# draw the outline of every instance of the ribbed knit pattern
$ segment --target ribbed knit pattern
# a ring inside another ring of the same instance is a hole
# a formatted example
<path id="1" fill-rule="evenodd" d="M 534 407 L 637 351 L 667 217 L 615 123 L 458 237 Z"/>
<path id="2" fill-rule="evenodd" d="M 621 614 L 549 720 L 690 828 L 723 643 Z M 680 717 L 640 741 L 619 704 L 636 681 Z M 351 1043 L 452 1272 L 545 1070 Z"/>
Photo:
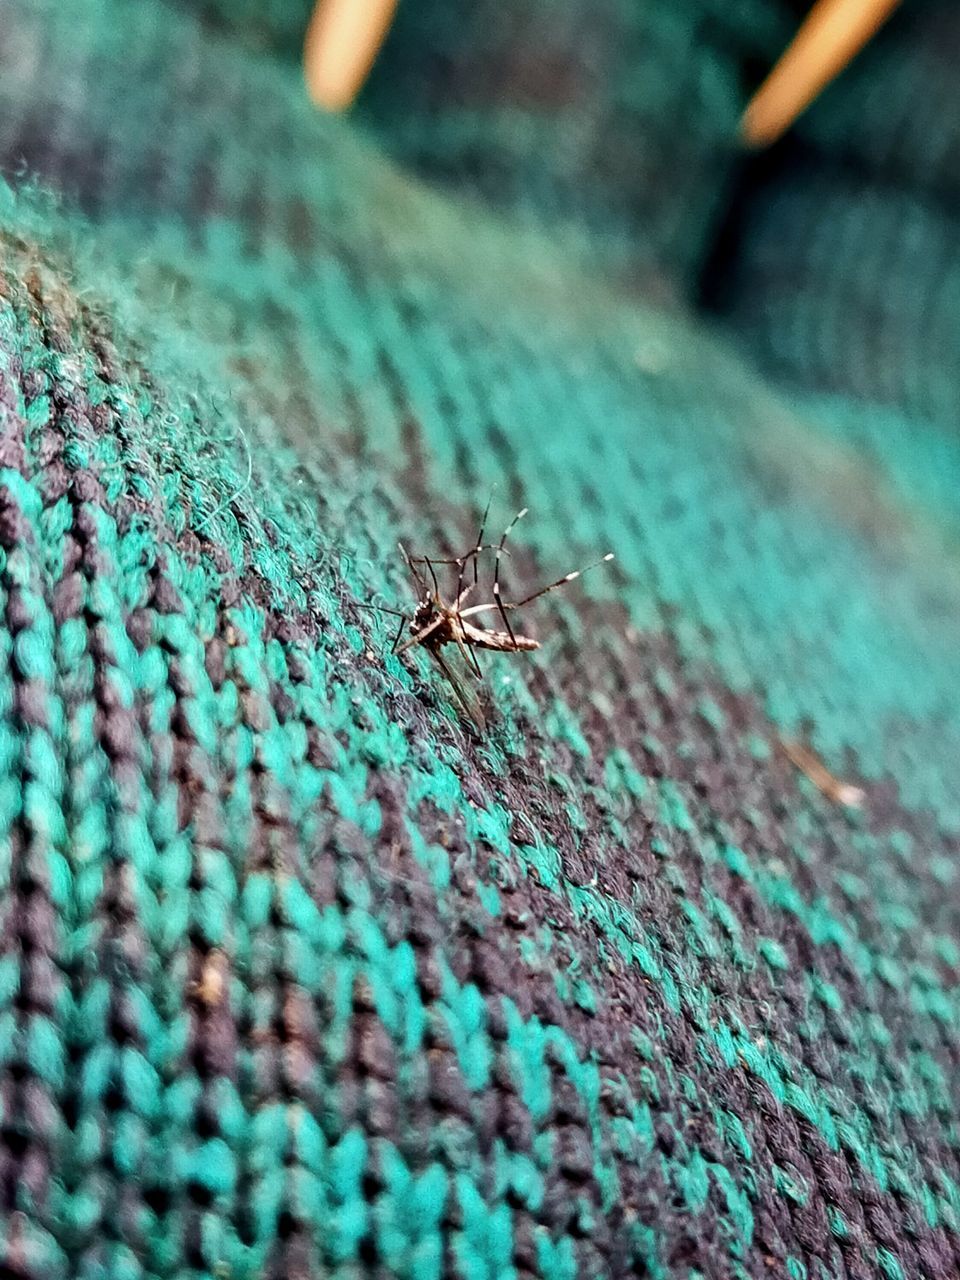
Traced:
<path id="1" fill-rule="evenodd" d="M 5 1280 L 363 1280 L 571 1280 L 633 1276 L 680 1280 L 946 1280 L 960 1273 L 958 522 L 960 439 L 947 409 L 957 372 L 903 345 L 902 396 L 861 365 L 855 386 L 812 355 L 834 300 L 808 296 L 779 363 L 750 327 L 777 262 L 814 261 L 815 209 L 798 239 L 749 231 L 769 218 L 776 177 L 745 183 L 710 269 L 730 330 L 685 309 L 740 179 L 731 137 L 741 92 L 730 86 L 727 139 L 709 95 L 696 103 L 674 159 L 653 83 L 636 77 L 638 153 L 659 157 L 636 208 L 606 172 L 577 200 L 593 169 L 541 159 L 544 186 L 512 140 L 516 187 L 501 200 L 450 141 L 448 166 L 433 165 L 458 106 L 410 109 L 419 137 L 404 151 L 401 64 L 415 57 L 418 4 L 407 3 L 356 121 L 323 119 L 305 103 L 290 36 L 302 7 L 7 0 L 0 42 L 0 494 L 0 1276 Z M 529 504 L 503 575 L 512 597 L 612 549 L 618 559 L 516 617 L 539 651 L 485 657 L 487 729 L 471 727 L 423 649 L 390 656 L 395 620 L 358 607 L 413 603 L 396 543 L 446 556 L 468 547 L 493 484 L 492 530 Z M 791 24 L 781 8 L 750 3 L 687 49 L 731 86 L 756 80 L 757 43 Z M 448 84 L 475 93 L 484 167 L 506 137 L 475 41 L 481 18 L 519 5 L 478 5 Z M 861 237 L 837 233 L 836 281 L 862 273 L 887 300 L 867 203 Z M 798 739 L 863 796 L 857 808 L 822 793 L 787 757 Z M 875 317 L 848 291 L 843 332 L 868 345 Z M 424 53 L 455 38 L 427 3 L 419 7 Z M 517 68 L 543 41 L 517 19 L 509 28 Z M 860 176 L 894 224 L 881 173 L 864 159 Z M 672 4 L 634 5 L 653 30 L 670 31 Z M 586 16 L 556 29 L 573 48 Z"/>

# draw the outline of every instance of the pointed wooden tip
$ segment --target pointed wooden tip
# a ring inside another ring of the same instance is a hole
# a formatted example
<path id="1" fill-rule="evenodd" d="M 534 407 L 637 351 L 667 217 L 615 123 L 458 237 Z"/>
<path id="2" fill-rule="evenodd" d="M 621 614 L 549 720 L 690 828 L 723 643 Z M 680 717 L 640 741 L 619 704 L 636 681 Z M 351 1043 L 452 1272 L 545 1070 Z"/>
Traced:
<path id="1" fill-rule="evenodd" d="M 304 73 L 309 96 L 317 106 L 330 111 L 343 111 L 351 105 L 366 79 L 389 28 L 397 0 L 318 0 L 304 40 Z"/>

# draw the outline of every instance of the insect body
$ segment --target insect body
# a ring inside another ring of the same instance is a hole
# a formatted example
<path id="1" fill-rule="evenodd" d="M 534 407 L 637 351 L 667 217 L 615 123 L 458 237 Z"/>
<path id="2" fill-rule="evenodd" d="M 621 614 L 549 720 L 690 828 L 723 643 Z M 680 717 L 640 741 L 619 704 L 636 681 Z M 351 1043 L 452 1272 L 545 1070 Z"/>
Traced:
<path id="1" fill-rule="evenodd" d="M 488 501 L 475 546 L 462 555 L 451 559 L 410 556 L 400 543 L 400 551 L 416 585 L 418 599 L 412 618 L 396 610 L 382 610 L 399 618 L 400 622 L 391 651 L 400 654 L 420 645 L 426 649 L 448 680 L 460 705 L 482 727 L 485 721 L 477 700 L 464 686 L 441 652 L 445 646 L 454 645 L 473 675 L 479 680 L 483 675 L 475 651 L 526 652 L 539 649 L 539 642 L 531 637 L 516 633 L 508 614 L 579 577 L 583 570 L 573 571 L 515 602 L 503 601 L 500 582 L 501 557 L 508 554 L 505 543 L 514 526 L 527 512 L 526 507 L 514 517 L 495 546 L 482 543 L 489 506 Z M 478 560 L 483 551 L 495 551 L 495 566 L 491 602 L 468 605 L 479 584 Z M 450 603 L 444 600 L 440 592 L 435 565 L 457 565 L 458 575 L 456 591 Z M 505 629 L 490 629 L 478 624 L 480 616 L 498 612 Z M 473 582 L 463 585 L 467 565 L 473 563 Z M 418 567 L 423 565 L 429 574 L 430 586 Z M 613 554 L 609 553 L 595 564 L 613 560 Z M 401 644 L 405 626 L 410 632 Z"/>
<path id="2" fill-rule="evenodd" d="M 451 606 L 444 603 L 438 594 L 424 597 L 419 600 L 409 627 L 412 634 L 395 652 L 401 653 L 419 644 L 429 649 L 437 649 L 451 642 L 464 649 L 476 648 L 497 651 L 531 651 L 539 648 L 539 642 L 532 638 L 512 632 L 486 629 L 475 625 L 468 619 L 480 612 L 496 608 L 495 604 L 477 606 L 467 609 L 462 608 L 473 589 L 468 586 Z M 516 607 L 508 604 L 506 608 Z"/>

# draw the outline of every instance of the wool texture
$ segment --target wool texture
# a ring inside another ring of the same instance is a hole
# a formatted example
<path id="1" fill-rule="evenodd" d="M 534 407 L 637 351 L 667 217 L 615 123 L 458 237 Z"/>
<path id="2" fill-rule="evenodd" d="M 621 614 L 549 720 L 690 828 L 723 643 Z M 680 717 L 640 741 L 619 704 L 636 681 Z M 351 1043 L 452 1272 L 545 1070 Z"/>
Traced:
<path id="1" fill-rule="evenodd" d="M 329 119 L 307 103 L 295 54 L 309 4 L 283 0 L 6 0 L 0 20 L 0 853 L 0 1279 L 5 1280 L 607 1280 L 945 1280 L 960 1275 L 960 705 L 957 633 L 960 598 L 956 77 L 945 65 L 953 7 L 917 1 L 886 29 L 771 157 L 747 165 L 735 148 L 738 113 L 796 25 L 798 6 L 772 0 L 405 2 L 355 114 Z M 486 730 L 472 727 L 423 648 L 390 654 L 396 620 L 361 606 L 413 607 L 412 583 L 395 546 L 448 558 L 470 546 L 493 485 L 489 535 L 526 505 L 503 575 L 512 599 L 613 549 L 617 560 L 515 615 L 536 653 L 484 655 Z M 862 796 L 849 805 L 790 759 L 797 741 Z"/>

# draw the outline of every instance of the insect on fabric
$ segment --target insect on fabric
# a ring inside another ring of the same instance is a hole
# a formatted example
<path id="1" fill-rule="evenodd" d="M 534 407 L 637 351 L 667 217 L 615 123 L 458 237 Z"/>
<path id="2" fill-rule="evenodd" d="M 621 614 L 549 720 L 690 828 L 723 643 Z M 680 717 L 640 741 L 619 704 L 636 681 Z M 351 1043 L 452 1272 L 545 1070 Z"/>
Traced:
<path id="1" fill-rule="evenodd" d="M 516 514 L 496 544 L 484 544 L 483 540 L 490 504 L 488 500 L 475 545 L 468 552 L 453 558 L 411 556 L 400 543 L 400 551 L 413 580 L 417 595 L 417 603 L 412 616 L 397 610 L 368 606 L 396 617 L 400 620 L 391 651 L 400 654 L 418 646 L 426 649 L 449 683 L 460 706 L 480 728 L 484 727 L 485 719 L 478 699 L 446 659 L 442 651 L 447 646 L 455 646 L 472 678 L 481 681 L 483 674 L 477 655 L 480 650 L 500 652 L 526 652 L 540 648 L 538 640 L 517 632 L 511 621 L 511 614 L 541 597 L 573 581 L 588 569 L 614 559 L 612 552 L 585 568 L 570 572 L 516 601 L 504 601 L 500 581 L 501 559 L 508 554 L 506 542 L 516 523 L 527 514 L 527 507 Z M 479 558 L 484 551 L 495 552 L 492 600 L 474 604 L 467 603 L 479 587 Z M 458 570 L 456 589 L 451 601 L 443 599 L 435 568 L 441 565 L 455 565 Z M 504 629 L 488 629 L 481 624 L 480 617 L 497 613 Z M 472 567 L 472 581 L 465 583 L 468 565 Z M 405 627 L 411 633 L 401 642 Z"/>

